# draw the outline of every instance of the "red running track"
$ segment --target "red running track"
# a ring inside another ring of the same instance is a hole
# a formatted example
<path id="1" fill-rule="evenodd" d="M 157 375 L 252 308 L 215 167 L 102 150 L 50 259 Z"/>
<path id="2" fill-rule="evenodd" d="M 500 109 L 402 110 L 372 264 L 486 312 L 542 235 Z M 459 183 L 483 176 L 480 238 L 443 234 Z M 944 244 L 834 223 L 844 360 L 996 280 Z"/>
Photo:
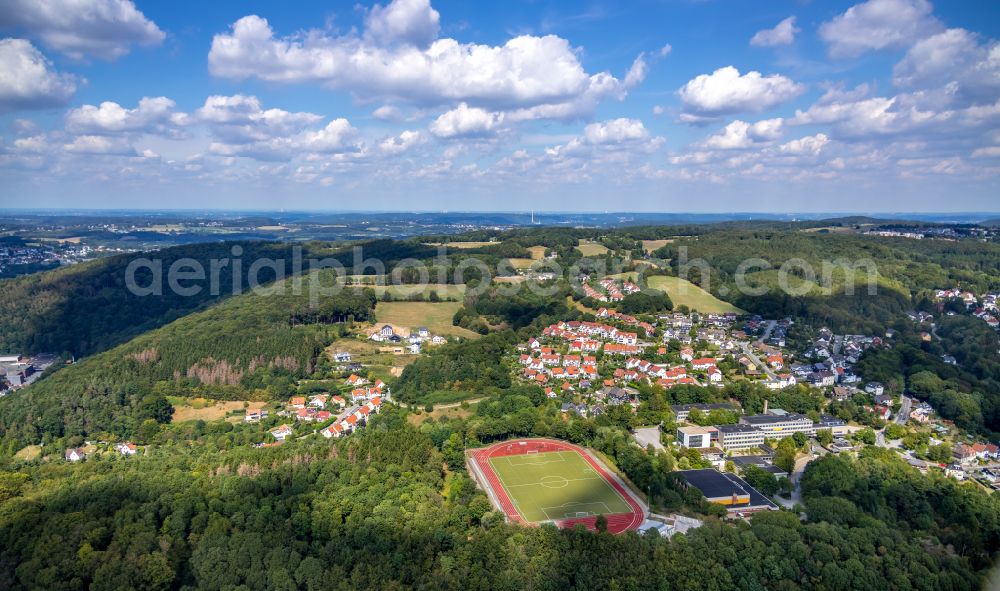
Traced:
<path id="1" fill-rule="evenodd" d="M 516 439 L 495 444 L 472 452 L 472 458 L 486 479 L 501 507 L 511 521 L 523 524 L 529 524 L 514 506 L 489 462 L 491 458 L 526 454 L 532 451 L 542 452 L 573 451 L 583 456 L 593 469 L 598 473 L 625 499 L 632 509 L 629 513 L 607 515 L 608 531 L 615 534 L 637 529 L 644 521 L 644 510 L 631 493 L 611 475 L 584 449 L 565 442 L 548 439 Z M 558 527 L 572 527 L 581 523 L 590 530 L 595 530 L 596 516 L 568 519 L 556 521 Z"/>

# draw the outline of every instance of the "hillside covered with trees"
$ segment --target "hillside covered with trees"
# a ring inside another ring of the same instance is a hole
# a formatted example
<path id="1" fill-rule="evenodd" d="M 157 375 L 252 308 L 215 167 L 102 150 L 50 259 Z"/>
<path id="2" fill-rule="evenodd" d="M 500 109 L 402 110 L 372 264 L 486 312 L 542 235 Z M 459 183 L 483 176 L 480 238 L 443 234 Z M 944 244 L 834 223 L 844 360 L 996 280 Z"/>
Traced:
<path id="1" fill-rule="evenodd" d="M 236 296 L 137 337 L 127 343 L 56 372 L 23 391 L 0 398 L 0 437 L 6 444 L 16 445 L 72 435 L 93 435 L 105 432 L 128 437 L 144 420 L 169 421 L 166 396 L 195 396 L 230 400 L 267 399 L 288 395 L 294 379 L 309 376 L 322 349 L 337 337 L 344 322 L 372 320 L 376 297 L 370 289 L 349 288 L 312 306 L 306 293 L 295 295 L 290 288 L 284 294 L 250 293 Z"/>

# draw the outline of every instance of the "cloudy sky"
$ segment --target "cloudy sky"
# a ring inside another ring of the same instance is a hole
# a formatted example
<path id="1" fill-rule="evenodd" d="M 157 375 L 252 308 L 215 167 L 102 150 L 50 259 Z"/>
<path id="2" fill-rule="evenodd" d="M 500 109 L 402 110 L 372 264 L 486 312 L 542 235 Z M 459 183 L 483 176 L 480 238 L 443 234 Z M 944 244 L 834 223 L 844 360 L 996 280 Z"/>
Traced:
<path id="1" fill-rule="evenodd" d="M 397 0 L 388 3 L 316 2 L 65 0 L 1 0 L 0 13 L 0 207 L 623 211 L 999 211 L 1000 195 L 1000 1 L 869 0 L 865 2 L 736 0 L 438 2 Z"/>

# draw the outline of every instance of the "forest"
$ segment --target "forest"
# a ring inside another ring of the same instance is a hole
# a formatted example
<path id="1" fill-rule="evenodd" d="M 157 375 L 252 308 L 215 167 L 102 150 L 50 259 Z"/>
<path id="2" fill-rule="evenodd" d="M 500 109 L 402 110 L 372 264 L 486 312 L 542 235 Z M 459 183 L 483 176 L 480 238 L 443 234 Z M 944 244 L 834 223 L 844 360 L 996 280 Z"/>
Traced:
<path id="1" fill-rule="evenodd" d="M 434 435 L 410 428 L 400 413 L 387 413 L 360 434 L 338 442 L 296 442 L 272 449 L 216 449 L 212 439 L 199 440 L 197 448 L 165 444 L 136 459 L 106 457 L 76 465 L 57 463 L 26 465 L 0 481 L 0 587 L 11 589 L 460 589 L 874 589 L 971 590 L 979 587 L 1000 538 L 1000 514 L 994 498 L 946 479 L 923 477 L 894 457 L 868 452 L 856 460 L 828 456 L 809 465 L 804 480 L 805 522 L 790 512 L 758 514 L 747 522 L 724 523 L 709 515 L 704 526 L 668 539 L 632 533 L 616 536 L 549 527 L 529 528 L 507 525 L 465 473 L 453 435 L 436 444 Z M 623 442 L 625 434 L 611 426 L 584 430 L 589 444 L 611 456 L 639 484 L 644 472 L 670 490 L 667 467 L 651 462 L 647 453 Z M 684 511 L 700 509 L 699 500 L 674 494 L 674 507 Z M 615 454 L 615 448 L 631 450 L 634 460 Z"/>
<path id="2" fill-rule="evenodd" d="M 289 395 L 295 379 L 309 376 L 322 349 L 340 335 L 344 322 L 372 320 L 376 297 L 370 289 L 346 289 L 312 307 L 307 294 L 293 295 L 291 288 L 281 295 L 249 292 L 146 333 L 124 344 L 53 373 L 24 391 L 0 398 L 0 443 L 6 449 L 66 436 L 107 433 L 130 436 L 144 420 L 170 421 L 161 411 L 167 395 L 241 400 L 274 398 Z"/>

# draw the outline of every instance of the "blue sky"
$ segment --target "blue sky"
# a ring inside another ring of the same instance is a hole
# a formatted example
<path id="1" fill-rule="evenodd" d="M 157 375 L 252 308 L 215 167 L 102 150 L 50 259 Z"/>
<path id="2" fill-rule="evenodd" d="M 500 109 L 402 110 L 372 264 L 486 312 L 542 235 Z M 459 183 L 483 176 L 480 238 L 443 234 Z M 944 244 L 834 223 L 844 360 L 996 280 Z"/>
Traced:
<path id="1" fill-rule="evenodd" d="M 193 208 L 368 210 L 862 211 L 995 211 L 1000 193 L 1000 2 L 869 0 L 865 2 L 681 0 L 631 3 L 527 2 L 485 3 L 414 0 L 360 4 L 333 2 L 131 2 L 124 0 L 7 0 L 0 9 L 0 207 Z"/>

